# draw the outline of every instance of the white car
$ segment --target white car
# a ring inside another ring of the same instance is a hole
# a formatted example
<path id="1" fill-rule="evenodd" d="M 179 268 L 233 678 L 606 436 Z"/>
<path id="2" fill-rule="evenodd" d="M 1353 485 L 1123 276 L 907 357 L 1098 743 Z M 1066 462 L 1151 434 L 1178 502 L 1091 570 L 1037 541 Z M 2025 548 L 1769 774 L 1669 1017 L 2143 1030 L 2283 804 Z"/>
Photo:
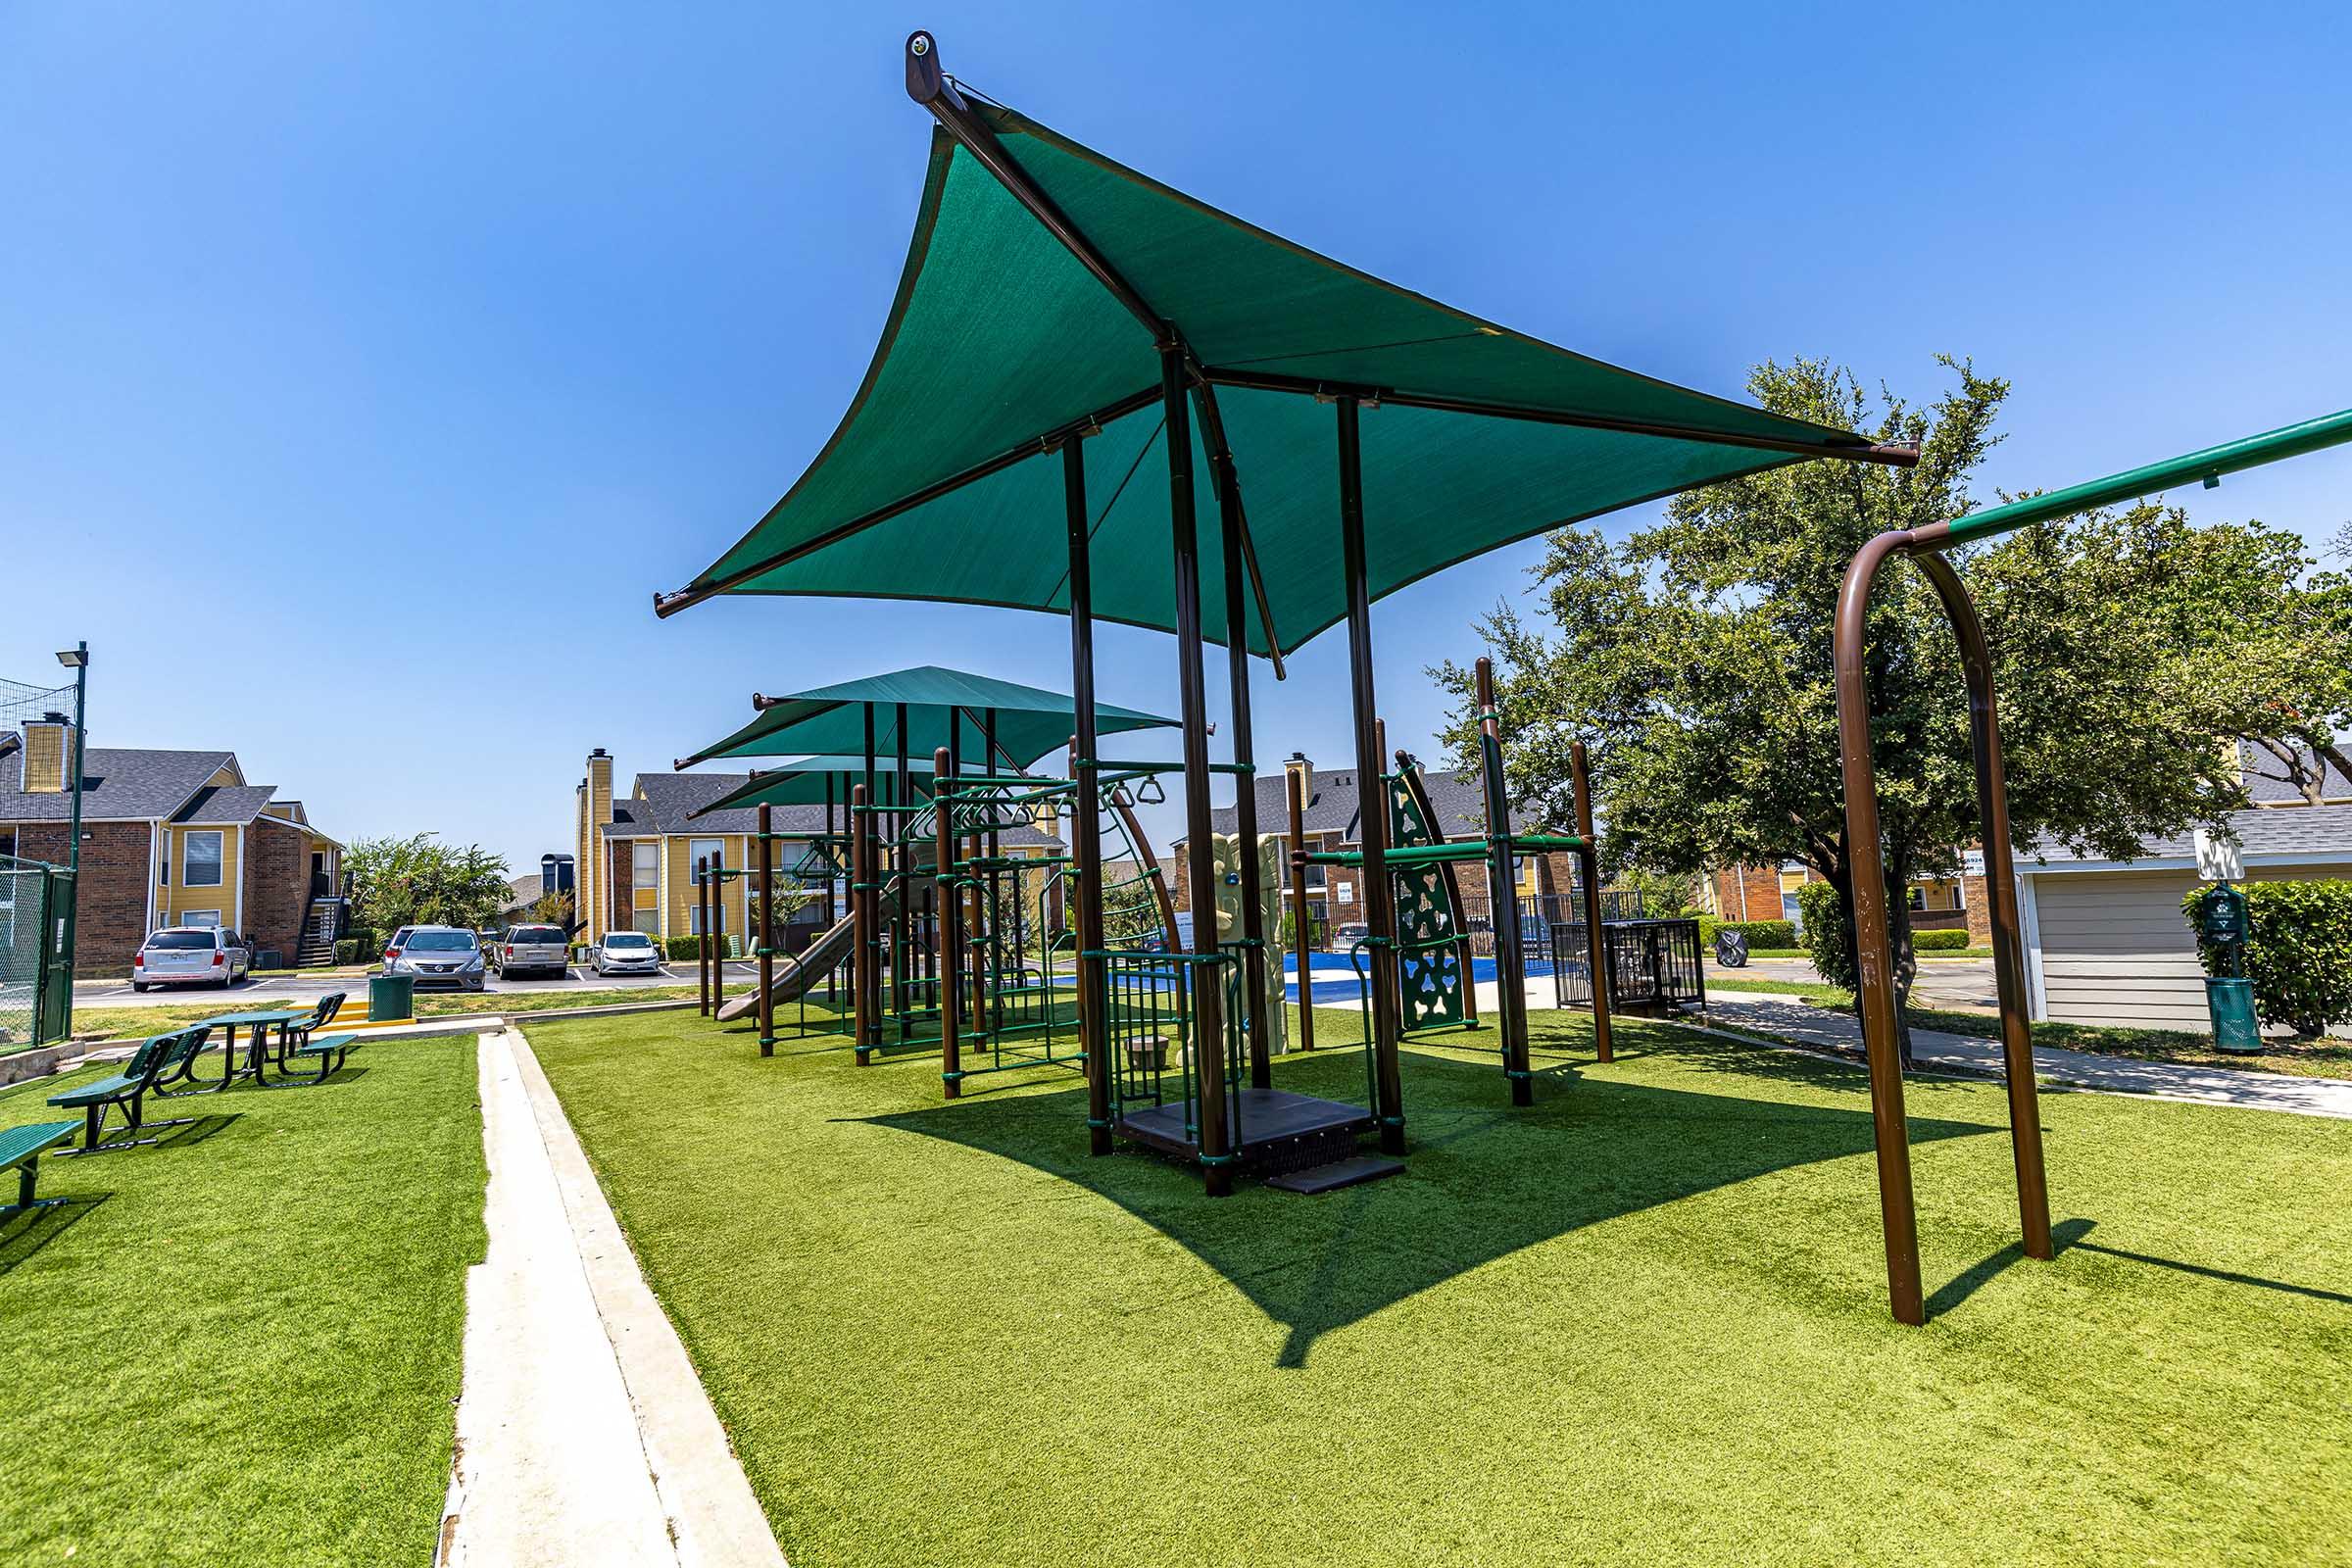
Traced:
<path id="1" fill-rule="evenodd" d="M 191 926 L 160 929 L 149 933 L 133 957 L 132 990 L 142 993 L 157 985 L 215 985 L 225 988 L 248 975 L 253 957 L 247 940 L 234 931 L 219 927 Z"/>
<path id="2" fill-rule="evenodd" d="M 593 966 L 599 977 L 621 973 L 661 973 L 662 952 L 652 937 L 645 933 L 633 931 L 609 932 L 593 953 Z"/>

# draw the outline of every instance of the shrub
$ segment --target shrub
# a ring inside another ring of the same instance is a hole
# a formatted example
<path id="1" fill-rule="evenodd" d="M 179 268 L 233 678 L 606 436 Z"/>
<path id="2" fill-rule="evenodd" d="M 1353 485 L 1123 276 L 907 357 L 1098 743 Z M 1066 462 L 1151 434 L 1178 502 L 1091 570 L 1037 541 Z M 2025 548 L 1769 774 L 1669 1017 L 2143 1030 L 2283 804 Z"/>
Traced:
<path id="1" fill-rule="evenodd" d="M 338 966 L 358 962 L 359 945 L 355 938 L 345 938 L 336 941 L 333 946 L 333 960 Z"/>
<path id="2" fill-rule="evenodd" d="M 1915 952 L 1960 951 L 1970 946 L 1970 933 L 1964 929 L 1941 929 L 1937 930 L 1913 931 L 1913 945 Z"/>
<path id="3" fill-rule="evenodd" d="M 666 957 L 672 960 L 693 961 L 701 956 L 703 938 L 697 934 L 668 936 L 662 940 Z"/>
<path id="4" fill-rule="evenodd" d="M 2352 1020 L 2352 880 L 2256 882 L 2245 885 L 2249 929 L 2245 957 L 2246 976 L 2252 983 L 2257 1013 L 2263 1024 L 2290 1026 L 2301 1039 L 2321 1036 L 2330 1025 Z M 2206 889 L 2200 885 L 2183 900 L 2183 911 L 2195 930 L 2195 901 Z M 2218 968 L 2218 956 L 2207 948 L 2199 932 L 2200 957 L 2209 975 Z"/>
<path id="5" fill-rule="evenodd" d="M 1726 921 L 1714 916 L 1701 916 L 1699 920 L 1701 945 L 1711 949 L 1718 931 L 1728 930 L 1744 935 L 1751 949 L 1788 949 L 1798 946 L 1794 922 L 1786 920 Z"/>
<path id="6" fill-rule="evenodd" d="M 1858 981 L 1847 911 L 1836 886 L 1823 880 L 1803 884 L 1797 891 L 1804 945 L 1814 967 L 1829 984 L 1851 991 L 1857 987 Z"/>

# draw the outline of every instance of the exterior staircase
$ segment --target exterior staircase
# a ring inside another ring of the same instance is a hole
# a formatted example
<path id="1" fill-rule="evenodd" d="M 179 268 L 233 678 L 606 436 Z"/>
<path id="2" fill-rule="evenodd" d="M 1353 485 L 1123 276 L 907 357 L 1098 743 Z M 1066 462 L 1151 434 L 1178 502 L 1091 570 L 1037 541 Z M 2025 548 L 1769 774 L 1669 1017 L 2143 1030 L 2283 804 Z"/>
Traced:
<path id="1" fill-rule="evenodd" d="M 340 898 L 315 898 L 305 914 L 293 965 L 297 970 L 330 967 L 334 961 L 334 947 L 346 905 Z"/>

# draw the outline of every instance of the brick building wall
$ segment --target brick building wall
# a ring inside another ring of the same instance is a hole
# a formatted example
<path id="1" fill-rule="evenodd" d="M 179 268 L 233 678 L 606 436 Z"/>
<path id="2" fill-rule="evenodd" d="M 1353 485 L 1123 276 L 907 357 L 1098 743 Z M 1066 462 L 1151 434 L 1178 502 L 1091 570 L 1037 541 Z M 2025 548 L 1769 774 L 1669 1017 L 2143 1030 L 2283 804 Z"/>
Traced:
<path id="1" fill-rule="evenodd" d="M 1720 917 L 1729 922 L 1783 919 L 1781 873 L 1777 867 L 1768 865 L 1747 865 L 1715 872 L 1714 889 Z"/>
<path id="2" fill-rule="evenodd" d="M 602 931 L 628 930 L 634 926 L 634 842 L 606 840 L 603 851 L 609 858 L 609 897 L 600 901 L 607 912 Z"/>
<path id="3" fill-rule="evenodd" d="M 287 963 L 293 963 L 308 904 L 310 868 L 307 835 L 295 830 L 269 825 L 264 818 L 247 827 L 242 867 L 244 932 L 255 951 L 276 950 Z"/>
<path id="4" fill-rule="evenodd" d="M 76 973 L 125 972 L 146 932 L 152 832 L 147 822 L 84 822 L 76 921 Z M 16 835 L 20 857 L 63 865 L 70 859 L 69 824 L 44 822 L 24 824 Z"/>
<path id="5" fill-rule="evenodd" d="M 1361 868 L 1347 866 L 1321 866 L 1323 886 L 1308 886 L 1309 903 L 1321 903 L 1331 926 L 1368 921 Z M 1533 881 L 1523 880 L 1517 890 L 1517 897 L 1545 896 L 1568 897 L 1576 884 L 1576 855 L 1563 850 L 1518 857 L 1524 879 L 1526 866 L 1535 866 Z M 1472 918 L 1490 917 L 1488 866 L 1482 861 L 1452 862 L 1458 888 Z M 1182 852 L 1177 852 L 1164 862 L 1176 909 L 1181 913 L 1191 910 L 1189 873 Z M 1342 843 L 1336 831 L 1306 833 L 1310 854 L 1357 850 L 1353 843 Z M 1290 882 L 1286 860 L 1282 884 L 1287 913 Z M 1283 839 L 1287 845 L 1287 834 L 1265 834 Z"/>

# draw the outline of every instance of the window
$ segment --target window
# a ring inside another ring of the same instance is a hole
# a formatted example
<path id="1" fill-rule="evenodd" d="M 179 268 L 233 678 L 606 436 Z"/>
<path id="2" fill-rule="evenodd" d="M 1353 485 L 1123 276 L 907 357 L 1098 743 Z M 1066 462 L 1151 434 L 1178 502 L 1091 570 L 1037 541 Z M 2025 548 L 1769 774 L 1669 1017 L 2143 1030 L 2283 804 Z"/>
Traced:
<path id="1" fill-rule="evenodd" d="M 1912 910 L 1924 912 L 1928 908 L 1926 891 L 1922 886 L 1914 885 L 1909 889 L 1908 906 Z"/>
<path id="2" fill-rule="evenodd" d="M 426 930 L 412 934 L 403 952 L 432 952 L 443 953 L 475 951 L 478 945 L 472 932 L 450 930 Z"/>
<path id="3" fill-rule="evenodd" d="M 168 930 L 150 934 L 144 945 L 148 951 L 209 951 L 217 946 L 211 937 L 187 930 Z"/>
<path id="4" fill-rule="evenodd" d="M 604 946 L 614 952 L 649 952 L 653 945 L 647 936 L 635 932 L 609 933 Z"/>
<path id="5" fill-rule="evenodd" d="M 1785 892 L 1782 898 L 1782 918 L 1795 924 L 1801 925 L 1801 917 L 1799 901 L 1795 892 Z"/>
<path id="6" fill-rule="evenodd" d="M 632 926 L 635 931 L 650 934 L 659 934 L 660 926 L 660 913 L 656 907 L 636 907 L 632 912 Z"/>
<path id="7" fill-rule="evenodd" d="M 714 867 L 724 868 L 724 840 L 711 838 L 689 840 L 688 870 L 691 879 L 698 863 L 707 860 Z"/>
<path id="8" fill-rule="evenodd" d="M 659 847 L 656 843 L 639 841 L 632 845 L 632 884 L 639 887 L 653 886 L 659 879 Z"/>
<path id="9" fill-rule="evenodd" d="M 186 887 L 217 887 L 222 883 L 223 833 L 220 830 L 186 832 L 182 836 L 182 885 Z"/>
<path id="10" fill-rule="evenodd" d="M 704 914 L 704 906 L 699 902 L 689 906 L 689 929 L 691 934 L 702 934 L 704 930 L 703 918 Z M 717 910 L 716 932 L 722 934 L 727 930 L 726 908 L 721 904 Z"/>
<path id="11" fill-rule="evenodd" d="M 216 928 L 220 925 L 220 912 L 217 910 L 182 910 L 176 924 L 185 927 L 197 927 Z"/>

